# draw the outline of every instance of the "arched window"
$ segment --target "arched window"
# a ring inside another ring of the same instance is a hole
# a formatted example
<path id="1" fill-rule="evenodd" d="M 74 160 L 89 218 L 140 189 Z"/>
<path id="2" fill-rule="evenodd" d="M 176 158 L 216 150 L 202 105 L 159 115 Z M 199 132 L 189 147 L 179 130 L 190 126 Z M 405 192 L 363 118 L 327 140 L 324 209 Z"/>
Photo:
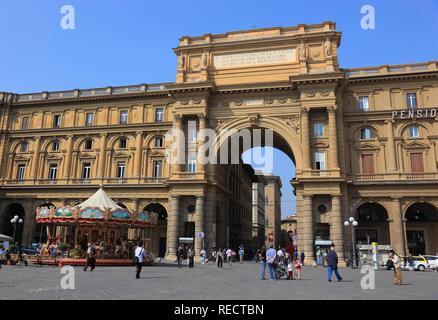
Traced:
<path id="1" fill-rule="evenodd" d="M 156 137 L 155 138 L 155 147 L 159 148 L 163 147 L 163 138 L 162 136 L 158 136 Z"/>
<path id="2" fill-rule="evenodd" d="M 420 131 L 418 126 L 416 125 L 410 125 L 408 128 L 408 132 L 409 138 L 419 138 L 420 136 Z"/>
<path id="3" fill-rule="evenodd" d="M 52 140 L 51 146 L 51 150 L 54 151 L 59 151 L 60 147 L 60 142 L 58 140 L 54 140 L 53 142 Z"/>
<path id="4" fill-rule="evenodd" d="M 366 128 L 362 128 L 360 132 L 360 135 L 361 139 L 366 140 L 371 140 L 373 137 L 372 129 L 368 127 Z"/>
<path id="5" fill-rule="evenodd" d="M 119 148 L 122 149 L 126 149 L 127 147 L 127 141 L 126 137 L 121 137 L 119 140 Z"/>

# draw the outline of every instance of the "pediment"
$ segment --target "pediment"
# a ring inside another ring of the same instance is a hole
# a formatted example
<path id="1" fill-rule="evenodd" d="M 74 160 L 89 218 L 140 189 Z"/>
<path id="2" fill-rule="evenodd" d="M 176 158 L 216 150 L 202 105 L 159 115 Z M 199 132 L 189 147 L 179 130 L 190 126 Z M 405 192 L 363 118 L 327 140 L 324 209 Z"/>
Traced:
<path id="1" fill-rule="evenodd" d="M 124 152 L 116 152 L 113 157 L 116 158 L 129 158 L 132 156 L 128 153 Z"/>
<path id="2" fill-rule="evenodd" d="M 88 153 L 84 153 L 80 155 L 79 158 L 82 159 L 94 159 L 97 157 L 93 154 Z"/>
<path id="3" fill-rule="evenodd" d="M 329 144 L 324 142 L 315 142 L 311 145 L 315 148 L 328 148 L 329 146 Z"/>
<path id="4" fill-rule="evenodd" d="M 62 160 L 62 157 L 56 154 L 48 154 L 46 157 L 47 160 Z"/>
<path id="5" fill-rule="evenodd" d="M 370 151 L 371 150 L 377 151 L 380 150 L 379 146 L 377 146 L 371 143 L 363 143 L 361 144 L 356 146 L 355 149 L 358 150 Z"/>
<path id="6" fill-rule="evenodd" d="M 29 161 L 30 159 L 31 158 L 21 155 L 16 155 L 14 159 L 18 161 Z"/>
<path id="7" fill-rule="evenodd" d="M 404 148 L 407 149 L 420 149 L 429 148 L 429 146 L 428 145 L 418 141 L 413 141 L 409 143 L 404 145 Z"/>
<path id="8" fill-rule="evenodd" d="M 150 154 L 151 157 L 163 157 L 164 155 L 164 153 L 160 151 L 156 150 L 157 151 L 152 151 Z"/>

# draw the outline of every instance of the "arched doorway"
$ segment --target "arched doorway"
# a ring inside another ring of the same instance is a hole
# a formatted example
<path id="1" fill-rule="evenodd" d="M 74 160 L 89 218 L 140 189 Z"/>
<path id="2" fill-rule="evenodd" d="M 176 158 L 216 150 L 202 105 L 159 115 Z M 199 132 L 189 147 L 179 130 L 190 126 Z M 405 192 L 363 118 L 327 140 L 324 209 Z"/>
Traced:
<path id="1" fill-rule="evenodd" d="M 407 209 L 405 214 L 406 224 L 406 237 L 408 252 L 414 255 L 422 255 L 426 254 L 435 255 L 438 251 L 438 208 L 431 204 L 426 202 L 417 202 L 410 205 Z"/>
<path id="2" fill-rule="evenodd" d="M 20 223 L 12 224 L 11 221 L 16 215 L 20 219 L 24 219 L 25 215 L 25 211 L 23 206 L 18 203 L 12 203 L 5 209 L 2 215 L 2 225 L 0 229 L 3 230 L 2 233 L 13 238 L 15 232 L 15 242 L 21 242 L 23 235 L 23 227 L 24 223 Z"/>
<path id="3" fill-rule="evenodd" d="M 387 210 L 381 205 L 377 203 L 363 203 L 356 211 L 356 217 L 358 224 L 355 231 L 356 233 L 356 245 L 368 245 L 375 241 L 380 245 L 390 245 L 390 235 Z"/>
<path id="4" fill-rule="evenodd" d="M 143 208 L 143 211 L 152 212 L 158 215 L 158 219 L 157 226 L 153 229 L 152 233 L 148 238 L 149 240 L 147 244 L 149 250 L 154 254 L 160 257 L 164 258 L 166 253 L 167 231 L 167 220 L 168 216 L 166 208 L 162 204 L 154 202 L 155 203 L 150 203 Z"/>

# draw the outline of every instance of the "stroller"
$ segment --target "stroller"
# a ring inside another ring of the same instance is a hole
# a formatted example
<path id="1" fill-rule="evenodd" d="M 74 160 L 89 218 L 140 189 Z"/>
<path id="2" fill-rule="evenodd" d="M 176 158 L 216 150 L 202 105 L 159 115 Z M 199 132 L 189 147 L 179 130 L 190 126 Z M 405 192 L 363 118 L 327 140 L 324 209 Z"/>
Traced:
<path id="1" fill-rule="evenodd" d="M 280 257 L 280 258 L 276 266 L 276 270 L 278 279 L 280 279 L 283 277 L 287 277 L 288 272 L 287 269 L 288 265 L 287 260 L 285 257 Z"/>

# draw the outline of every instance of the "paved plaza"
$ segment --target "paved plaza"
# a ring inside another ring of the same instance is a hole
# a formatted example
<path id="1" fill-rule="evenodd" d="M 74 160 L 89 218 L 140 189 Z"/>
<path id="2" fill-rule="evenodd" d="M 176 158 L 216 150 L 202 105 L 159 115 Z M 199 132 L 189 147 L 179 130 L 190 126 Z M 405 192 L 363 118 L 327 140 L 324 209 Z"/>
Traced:
<path id="1" fill-rule="evenodd" d="M 92 272 L 85 272 L 75 266 L 76 281 L 74 290 L 61 289 L 60 282 L 62 275 L 57 267 L 17 266 L 4 266 L 0 271 L 0 299 L 144 299 L 262 299 L 428 299 L 438 299 L 438 272 L 403 272 L 404 285 L 399 287 L 392 284 L 393 272 L 384 270 L 376 272 L 375 290 L 361 290 L 360 280 L 362 276 L 359 270 L 341 269 L 341 273 L 344 278 L 342 282 L 327 283 L 325 268 L 304 267 L 301 280 L 262 281 L 258 279 L 259 264 L 247 262 L 243 264 L 235 264 L 230 268 L 219 269 L 213 264 L 197 265 L 191 270 L 186 266 L 180 269 L 175 264 L 158 264 L 144 268 L 140 280 L 134 279 L 134 267 L 99 267 Z"/>

